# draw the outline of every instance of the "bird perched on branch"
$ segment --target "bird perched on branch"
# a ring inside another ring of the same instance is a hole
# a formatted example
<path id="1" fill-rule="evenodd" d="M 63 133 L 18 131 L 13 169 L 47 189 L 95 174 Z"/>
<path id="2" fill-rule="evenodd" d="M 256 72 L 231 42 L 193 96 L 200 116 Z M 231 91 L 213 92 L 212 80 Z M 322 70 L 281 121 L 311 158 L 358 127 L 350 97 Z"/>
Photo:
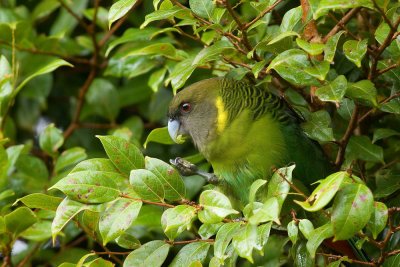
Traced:
<path id="1" fill-rule="evenodd" d="M 169 106 L 169 115 L 168 129 L 171 137 L 176 143 L 181 143 L 190 138 L 198 149 L 211 164 L 222 189 L 245 205 L 248 201 L 248 192 L 251 184 L 257 179 L 269 178 L 273 168 L 282 167 L 294 162 L 296 166 L 293 176 L 306 184 L 325 178 L 332 168 L 318 143 L 308 138 L 300 126 L 301 119 L 283 99 L 269 92 L 264 88 L 253 86 L 247 83 L 225 78 L 210 78 L 196 83 L 178 92 Z"/>

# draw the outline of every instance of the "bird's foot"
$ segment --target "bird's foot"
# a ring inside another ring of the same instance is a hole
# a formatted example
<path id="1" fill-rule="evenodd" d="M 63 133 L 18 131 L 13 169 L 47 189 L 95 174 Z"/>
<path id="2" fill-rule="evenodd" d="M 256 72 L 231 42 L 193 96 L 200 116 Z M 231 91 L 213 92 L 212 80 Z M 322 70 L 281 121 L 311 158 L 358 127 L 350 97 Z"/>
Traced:
<path id="1" fill-rule="evenodd" d="M 182 158 L 178 157 L 174 159 L 170 159 L 170 163 L 177 169 L 182 176 L 200 175 L 206 179 L 208 183 L 214 184 L 218 184 L 219 180 L 217 176 L 215 174 L 206 172 L 199 170 L 197 166 Z"/>

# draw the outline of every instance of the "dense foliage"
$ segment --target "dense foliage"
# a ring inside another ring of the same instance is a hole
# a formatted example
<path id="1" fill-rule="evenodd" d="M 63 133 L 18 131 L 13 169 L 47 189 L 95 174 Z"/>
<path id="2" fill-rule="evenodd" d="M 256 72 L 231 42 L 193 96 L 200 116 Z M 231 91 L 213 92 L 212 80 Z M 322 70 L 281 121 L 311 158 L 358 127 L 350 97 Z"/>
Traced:
<path id="1" fill-rule="evenodd" d="M 34 1 L 0 0 L 0 259 L 3 266 L 192 266 L 277 266 L 285 264 L 299 266 L 340 266 L 344 261 L 370 266 L 400 266 L 400 115 L 400 18 L 398 1 L 382 0 L 260 0 L 256 1 L 202 0 L 107 1 L 93 0 L 48 0 Z M 294 166 L 280 166 L 268 180 L 258 180 L 249 188 L 250 202 L 242 211 L 235 207 L 230 199 L 199 176 L 182 177 L 168 162 L 169 158 L 184 157 L 206 172 L 210 167 L 190 144 L 173 145 L 165 129 L 167 106 L 175 91 L 196 81 L 213 76 L 225 76 L 268 87 L 271 91 L 284 97 L 305 120 L 302 126 L 309 137 L 319 142 L 338 171 L 324 178 L 310 190 L 297 184 L 291 174 Z M 352 241 L 369 256 L 355 259 L 328 245 L 324 239 Z M 268 199 L 264 203 L 256 202 L 256 193 L 262 187 L 268 187 Z"/>

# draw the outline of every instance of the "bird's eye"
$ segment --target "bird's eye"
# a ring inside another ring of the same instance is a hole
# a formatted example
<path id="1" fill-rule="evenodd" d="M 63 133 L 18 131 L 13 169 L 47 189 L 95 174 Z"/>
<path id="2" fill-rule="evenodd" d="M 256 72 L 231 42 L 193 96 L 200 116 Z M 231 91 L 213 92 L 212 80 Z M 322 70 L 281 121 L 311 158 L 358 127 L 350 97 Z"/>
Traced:
<path id="1" fill-rule="evenodd" d="M 192 108 L 190 104 L 188 103 L 183 103 L 182 105 L 181 103 L 180 109 L 182 113 L 188 113 L 190 112 Z"/>

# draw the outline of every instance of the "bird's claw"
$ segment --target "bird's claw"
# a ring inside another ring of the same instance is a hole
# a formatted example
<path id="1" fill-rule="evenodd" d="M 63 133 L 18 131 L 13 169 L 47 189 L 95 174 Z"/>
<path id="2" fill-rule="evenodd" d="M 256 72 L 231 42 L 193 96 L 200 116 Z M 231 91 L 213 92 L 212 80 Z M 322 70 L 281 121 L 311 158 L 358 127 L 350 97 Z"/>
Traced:
<path id="1" fill-rule="evenodd" d="M 197 166 L 182 158 L 178 157 L 174 159 L 170 159 L 170 163 L 177 169 L 182 176 L 187 176 L 194 175 L 198 173 L 198 169 Z"/>
<path id="2" fill-rule="evenodd" d="M 170 163 L 177 169 L 182 176 L 200 175 L 206 179 L 208 183 L 213 184 L 218 184 L 219 180 L 217 176 L 215 174 L 206 172 L 199 170 L 197 166 L 182 158 L 178 157 L 174 159 L 170 159 Z"/>

